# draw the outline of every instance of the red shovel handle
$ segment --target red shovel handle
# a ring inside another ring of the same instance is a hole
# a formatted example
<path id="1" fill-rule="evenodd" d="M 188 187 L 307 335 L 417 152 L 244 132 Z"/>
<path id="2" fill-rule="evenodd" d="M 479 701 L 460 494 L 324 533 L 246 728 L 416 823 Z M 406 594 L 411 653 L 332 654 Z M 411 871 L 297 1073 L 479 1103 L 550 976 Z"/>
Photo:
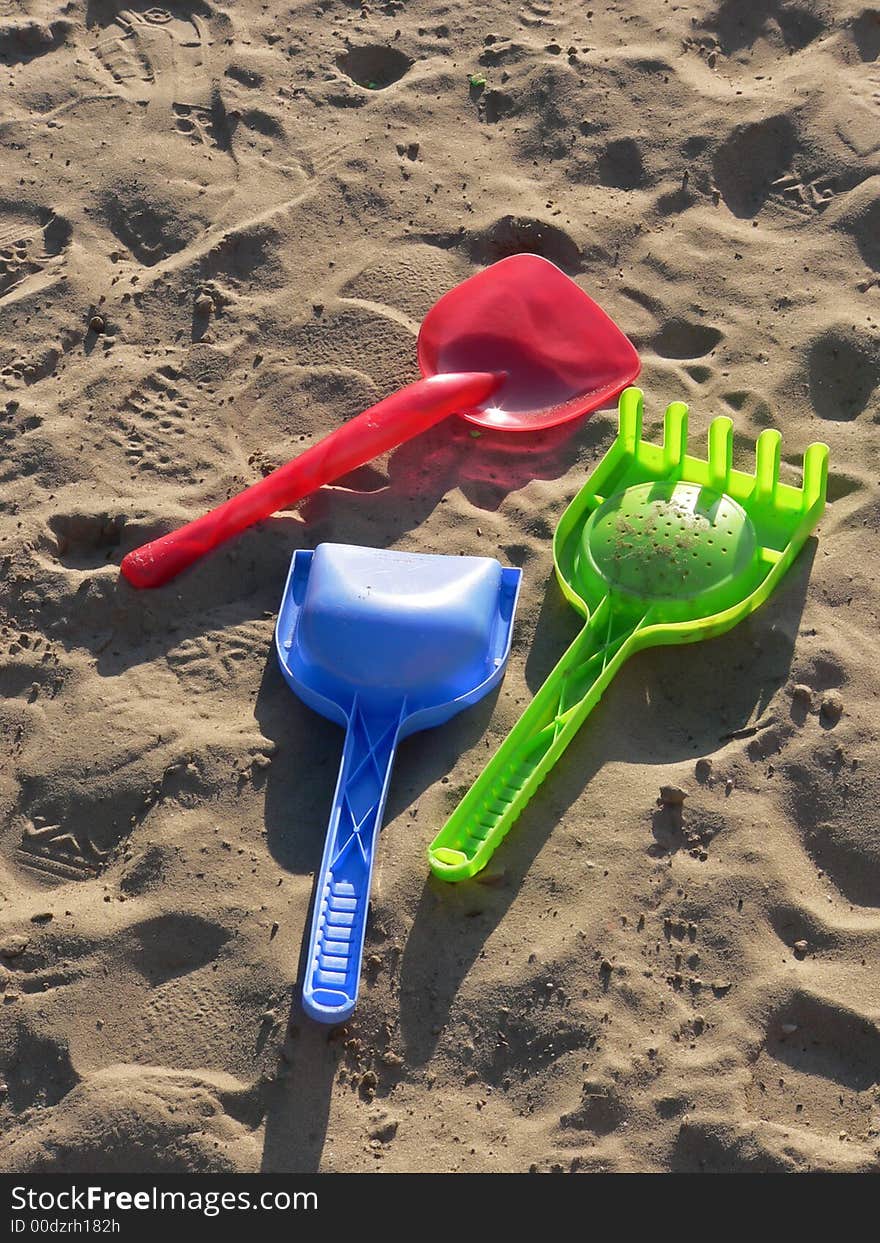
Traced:
<path id="1" fill-rule="evenodd" d="M 294 459 L 200 518 L 127 554 L 120 565 L 123 575 L 135 588 L 159 587 L 221 543 L 277 511 L 289 507 L 324 484 L 342 476 L 456 412 L 475 409 L 497 389 L 504 378 L 503 373 L 454 373 L 437 375 L 411 384 L 355 417 Z"/>

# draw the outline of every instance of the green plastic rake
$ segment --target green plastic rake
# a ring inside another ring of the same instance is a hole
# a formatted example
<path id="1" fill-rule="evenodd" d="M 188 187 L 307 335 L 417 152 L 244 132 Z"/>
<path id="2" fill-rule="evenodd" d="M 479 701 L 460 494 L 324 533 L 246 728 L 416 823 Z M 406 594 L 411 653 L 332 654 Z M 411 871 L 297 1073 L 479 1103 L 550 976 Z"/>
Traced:
<path id="1" fill-rule="evenodd" d="M 554 560 L 561 591 L 587 621 L 503 744 L 428 849 L 433 874 L 451 882 L 471 877 L 484 867 L 626 659 L 640 649 L 654 645 L 688 643 L 722 634 L 762 604 L 787 572 L 825 508 L 828 447 L 816 442 L 805 451 L 802 488 L 779 483 L 780 433 L 766 428 L 757 439 L 755 475 L 732 469 L 732 422 L 724 416 L 714 419 L 708 433 L 708 461 L 686 455 L 687 405 L 677 401 L 666 408 L 663 445 L 642 441 L 642 392 L 630 387 L 620 395 L 618 437 L 561 517 L 554 539 Z"/>

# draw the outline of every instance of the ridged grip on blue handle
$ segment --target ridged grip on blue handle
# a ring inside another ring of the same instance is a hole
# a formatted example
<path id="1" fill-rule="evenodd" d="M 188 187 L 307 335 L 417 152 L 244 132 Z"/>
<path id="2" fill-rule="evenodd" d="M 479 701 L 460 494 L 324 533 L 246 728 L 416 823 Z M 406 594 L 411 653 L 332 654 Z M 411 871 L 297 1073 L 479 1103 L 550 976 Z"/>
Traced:
<path id="1" fill-rule="evenodd" d="M 352 706 L 321 868 L 317 881 L 302 1003 L 307 1015 L 320 1022 L 333 1024 L 347 1021 L 355 1007 L 359 985 L 374 855 L 405 705 L 393 716 L 366 710 L 356 698 Z"/>

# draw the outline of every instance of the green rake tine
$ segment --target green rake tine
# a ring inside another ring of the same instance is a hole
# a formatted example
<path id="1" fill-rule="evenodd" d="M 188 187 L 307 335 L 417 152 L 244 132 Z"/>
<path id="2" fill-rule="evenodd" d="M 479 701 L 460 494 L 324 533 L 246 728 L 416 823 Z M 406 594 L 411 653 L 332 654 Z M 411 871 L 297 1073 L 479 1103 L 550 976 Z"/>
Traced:
<path id="1" fill-rule="evenodd" d="M 708 458 L 710 487 L 719 492 L 725 492 L 728 483 L 732 466 L 733 442 L 733 425 L 731 419 L 722 415 L 714 419 L 710 425 L 708 437 Z"/>
<path id="2" fill-rule="evenodd" d="M 828 460 L 829 451 L 828 446 L 821 442 L 814 442 L 807 449 L 804 456 L 803 469 L 803 489 L 804 501 L 810 510 L 818 504 L 824 505 L 827 490 Z"/>
<path id="3" fill-rule="evenodd" d="M 627 452 L 635 454 L 642 437 L 643 411 L 643 396 L 640 390 L 633 388 L 627 388 L 621 395 L 619 406 L 619 425 L 618 438 Z"/>
<path id="4" fill-rule="evenodd" d="M 664 436 L 663 445 L 665 470 L 670 473 L 676 471 L 680 468 L 687 451 L 688 421 L 688 407 L 684 402 L 676 401 L 667 406 L 664 418 Z"/>
<path id="5" fill-rule="evenodd" d="M 756 500 L 772 503 L 779 480 L 781 438 L 779 431 L 773 428 L 765 428 L 757 439 L 755 454 L 756 463 L 755 470 L 756 483 L 754 493 Z"/>

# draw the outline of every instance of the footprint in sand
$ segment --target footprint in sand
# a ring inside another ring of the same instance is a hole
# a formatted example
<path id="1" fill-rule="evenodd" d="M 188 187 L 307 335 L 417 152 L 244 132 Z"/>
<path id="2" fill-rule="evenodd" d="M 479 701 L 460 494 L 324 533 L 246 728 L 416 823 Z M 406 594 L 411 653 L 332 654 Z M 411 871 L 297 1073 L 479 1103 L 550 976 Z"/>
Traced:
<path id="1" fill-rule="evenodd" d="M 64 44 L 73 29 L 73 23 L 61 15 L 61 5 L 38 11 L 22 12 L 23 7 L 33 9 L 33 5 L 22 5 L 21 0 L 0 0 L 0 65 L 18 65 L 25 64 L 54 50 Z"/>
<path id="2" fill-rule="evenodd" d="M 58 273 L 71 236 L 71 227 L 68 221 L 44 208 L 0 199 L 0 300 L 16 295 L 20 296 L 35 288 L 41 278 L 44 285 Z"/>
<path id="3" fill-rule="evenodd" d="M 28 742 L 13 771 L 20 787 L 17 850 L 12 837 L 7 837 L 9 855 L 20 865 L 47 878 L 86 879 L 102 873 L 118 847 L 159 801 L 169 800 L 185 806 L 201 788 L 199 774 L 166 724 L 158 723 L 154 709 L 141 710 L 123 699 L 81 710 L 71 716 L 69 698 L 64 695 L 46 701 L 43 710 L 53 737 L 52 754 L 47 757 L 36 744 Z M 97 750 L 94 739 L 105 738 L 108 718 L 113 718 L 113 732 Z"/>
<path id="4" fill-rule="evenodd" d="M 709 1112 L 683 1118 L 673 1147 L 670 1164 L 673 1171 L 680 1173 L 785 1173 L 803 1171 L 861 1172 L 876 1169 L 876 1159 L 867 1147 L 855 1144 L 845 1146 L 808 1128 L 770 1122 L 763 1119 L 740 1121 L 728 1114 Z"/>
<path id="5" fill-rule="evenodd" d="M 195 145 L 217 146 L 217 138 L 213 112 L 209 108 L 192 105 L 172 103 L 175 130 L 184 135 Z"/>
<path id="6" fill-rule="evenodd" d="M 230 628 L 188 638 L 167 653 L 168 664 L 186 688 L 188 693 L 195 693 L 228 690 L 232 682 L 242 677 L 244 671 L 249 667 L 252 674 L 264 664 L 271 640 L 271 623 L 253 620 Z"/>
<path id="7" fill-rule="evenodd" d="M 99 0 L 91 9 L 88 24 L 96 39 L 91 48 L 104 74 L 112 80 L 115 95 L 157 111 L 161 124 L 187 136 L 191 142 L 202 142 L 215 147 L 225 147 L 225 137 L 215 132 L 223 111 L 210 62 L 211 49 L 230 40 L 232 25 L 226 14 L 201 0 L 167 0 L 165 6 L 126 0 Z"/>
<path id="8" fill-rule="evenodd" d="M 60 823 L 48 824 L 43 816 L 36 815 L 25 822 L 17 854 L 19 863 L 28 870 L 61 880 L 90 878 L 98 875 L 105 866 L 109 852 L 96 845 L 87 830 L 80 827 L 71 829 Z"/>
<path id="9" fill-rule="evenodd" d="M 788 115 L 779 115 L 751 123 L 738 125 L 719 146 L 714 159 L 715 182 L 726 205 L 735 216 L 748 219 L 757 214 L 771 193 L 774 184 L 787 177 L 796 147 L 795 129 Z"/>
<path id="10" fill-rule="evenodd" d="M 190 186 L 182 191 L 179 184 L 171 191 L 162 185 L 159 171 L 144 171 L 138 178 L 124 177 L 114 180 L 100 195 L 107 227 L 139 263 L 147 267 L 155 266 L 193 243 L 208 226 L 208 214 L 198 196 L 193 200 Z"/>
<path id="11" fill-rule="evenodd" d="M 749 60 L 757 57 L 759 61 L 785 53 L 789 55 L 801 51 L 823 34 L 827 28 L 827 20 L 786 0 L 767 0 L 755 5 L 743 5 L 740 0 L 721 0 L 715 12 L 702 23 L 705 29 L 712 31 L 717 37 L 717 43 L 724 56 L 738 63 L 747 64 Z"/>
<path id="12" fill-rule="evenodd" d="M 519 10 L 518 17 L 521 24 L 527 27 L 542 27 L 548 24 L 553 12 L 552 5 L 541 0 L 527 0 L 526 4 Z"/>
<path id="13" fill-rule="evenodd" d="M 827 734 L 780 767 L 786 783 L 784 795 L 788 813 L 812 862 L 847 900 L 855 905 L 876 908 L 880 903 L 880 835 L 876 828 L 876 810 L 880 785 L 876 766 L 868 762 L 852 765 L 836 736 L 844 726 L 838 726 L 833 737 Z"/>
<path id="14" fill-rule="evenodd" d="M 752 1082 L 746 1089 L 746 1100 L 751 1112 L 762 1119 L 789 1125 L 804 1122 L 815 1128 L 815 1114 L 823 1116 L 827 1140 L 842 1131 L 859 1138 L 870 1127 L 880 1045 L 880 1030 L 867 1014 L 805 989 L 797 989 L 768 1018 L 764 1045 L 752 1069 Z"/>
<path id="15" fill-rule="evenodd" d="M 212 10 L 203 3 L 181 4 L 175 3 L 170 7 L 108 1 L 92 6 L 89 24 L 98 36 L 93 51 L 122 93 L 135 100 L 146 101 L 171 88 L 181 74 L 191 75 L 205 72 L 203 47 L 207 39 L 206 23 L 212 15 Z"/>
<path id="16" fill-rule="evenodd" d="M 129 466 L 139 472 L 151 472 L 160 477 L 190 482 L 210 465 L 209 458 L 197 452 L 193 455 L 199 435 L 190 411 L 195 398 L 195 390 L 171 367 L 163 367 L 145 376 L 121 401 L 117 412 L 111 416 L 108 432 L 108 441 L 122 450 Z"/>
<path id="17" fill-rule="evenodd" d="M 38 1101 L 51 1107 L 27 1113 L 15 1121 L 2 1148 L 3 1168 L 34 1172 L 84 1173 L 100 1167 L 107 1172 L 179 1172 L 182 1167 L 190 1171 L 223 1172 L 258 1169 L 259 1155 L 252 1132 L 257 1119 L 242 1123 L 238 1119 L 255 1094 L 231 1076 L 207 1071 L 181 1071 L 146 1065 L 118 1065 L 85 1076 L 82 1082 L 71 1067 L 65 1074 L 66 1049 L 59 1047 L 56 1101 Z M 40 1073 L 40 1048 L 23 1039 L 19 1076 L 28 1072 L 36 1083 Z M 34 1093 L 25 1085 L 15 1100 L 23 1100 Z"/>

